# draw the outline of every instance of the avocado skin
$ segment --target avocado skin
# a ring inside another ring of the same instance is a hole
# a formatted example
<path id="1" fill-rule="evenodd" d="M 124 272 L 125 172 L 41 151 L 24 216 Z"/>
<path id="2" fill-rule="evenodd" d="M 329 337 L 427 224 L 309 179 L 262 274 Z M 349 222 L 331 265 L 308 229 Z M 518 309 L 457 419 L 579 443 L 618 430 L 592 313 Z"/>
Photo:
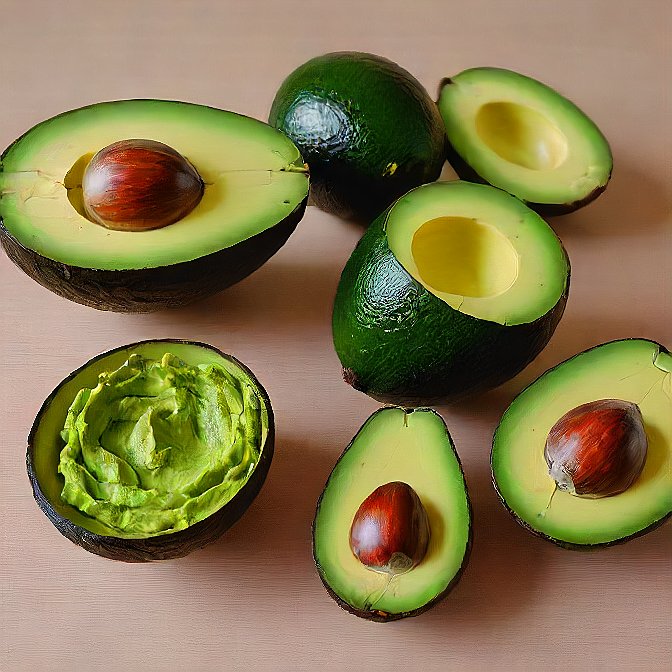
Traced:
<path id="1" fill-rule="evenodd" d="M 154 312 L 161 309 L 178 307 L 214 294 L 238 282 L 260 267 L 283 246 L 304 215 L 307 198 L 282 221 L 270 228 L 233 246 L 191 261 L 162 267 L 113 271 L 72 266 L 50 259 L 22 246 L 4 226 L 0 217 L 0 243 L 9 258 L 32 279 L 56 294 L 72 301 L 101 310 L 132 313 Z"/>
<path id="2" fill-rule="evenodd" d="M 339 457 L 330 474 L 318 500 L 316 511 L 312 526 L 312 545 L 313 557 L 320 579 L 331 598 L 345 611 L 366 620 L 381 623 L 390 622 L 420 615 L 433 607 L 447 596 L 459 581 L 469 562 L 473 541 L 473 511 L 461 462 L 458 453 L 453 446 L 453 451 L 461 471 L 465 490 L 467 494 L 467 501 L 469 517 L 469 535 L 461 566 L 451 581 L 443 591 L 423 606 L 411 611 L 394 614 L 378 610 L 361 610 L 354 607 L 339 597 L 332 589 L 326 580 L 317 556 L 315 544 L 315 525 L 324 493 L 339 462 L 351 447 L 357 438 L 358 432 Z M 432 408 L 424 407 L 403 409 L 408 412 L 421 411 L 428 411 L 439 417 L 444 426 L 451 445 L 455 446 L 442 416 Z M 387 407 L 383 407 L 374 412 L 370 419 L 382 411 Z"/>
<path id="3" fill-rule="evenodd" d="M 532 209 L 544 217 L 559 216 L 573 212 L 589 204 L 604 192 L 611 178 L 613 166 L 604 184 L 598 187 L 581 199 L 569 203 L 559 204 L 530 202 L 524 199 L 519 199 Z M 479 175 L 462 157 L 455 149 L 446 136 L 445 144 L 446 150 L 446 159 L 457 175 L 462 180 L 486 184 L 491 184 Z M 452 79 L 447 77 L 442 79 L 438 87 L 437 102 L 437 108 L 444 87 L 452 84 Z"/>
<path id="4" fill-rule="evenodd" d="M 567 550 L 587 552 L 615 546 L 645 535 L 661 526 L 672 517 L 672 511 L 650 525 L 632 534 L 612 541 L 595 544 L 576 544 L 558 539 L 533 528 L 525 521 L 520 518 L 507 504 L 498 486 L 492 465 L 493 453 L 496 437 L 501 423 L 500 421 L 493 435 L 490 454 L 491 466 L 491 481 L 500 501 L 506 510 L 519 525 L 535 536 L 550 542 Z M 618 339 L 613 341 L 602 343 L 582 351 L 542 373 L 542 376 L 553 371 L 578 356 L 607 344 L 625 340 L 643 340 L 648 341 L 658 346 L 662 352 L 669 353 L 667 349 L 659 343 L 649 339 L 632 337 L 627 339 Z M 518 393 L 516 398 L 522 394 L 538 380 L 538 377 Z"/>
<path id="5" fill-rule="evenodd" d="M 95 357 L 66 377 L 45 400 L 36 417 L 29 434 L 26 458 L 27 471 L 37 505 L 62 535 L 85 550 L 109 559 L 132 563 L 166 560 L 182 557 L 215 541 L 241 517 L 261 490 L 266 478 L 273 457 L 275 436 L 274 417 L 269 397 L 250 369 L 235 358 L 206 343 L 176 339 L 152 339 L 114 348 Z M 213 350 L 225 359 L 234 363 L 254 380 L 266 407 L 268 415 L 268 433 L 256 467 L 245 484 L 228 503 L 207 518 L 182 530 L 169 534 L 137 539 L 132 539 L 101 535 L 89 531 L 74 523 L 57 512 L 42 491 L 35 472 L 33 442 L 42 417 L 47 412 L 52 401 L 59 389 L 90 364 L 119 350 L 129 349 L 147 342 L 180 343 Z"/>
<path id="6" fill-rule="evenodd" d="M 564 311 L 569 289 L 569 275 L 563 295 L 547 314 L 528 324 L 506 326 L 470 316 L 453 309 L 427 290 L 408 274 L 389 249 L 384 231 L 387 211 L 374 221 L 358 244 L 343 271 L 335 299 L 332 325 L 335 348 L 341 362 L 345 381 L 353 387 L 380 401 L 411 406 L 439 401 L 454 401 L 501 384 L 515 375 L 536 357 L 549 341 Z"/>
<path id="7" fill-rule="evenodd" d="M 371 220 L 397 198 L 419 184 L 435 181 L 439 177 L 445 158 L 445 130 L 437 107 L 425 89 L 412 75 L 395 63 L 379 56 L 357 52 L 336 52 L 311 59 L 288 76 L 277 91 L 269 116 L 269 123 L 289 136 L 301 152 L 311 171 L 311 202 L 324 210 L 346 218 Z M 321 122 L 311 129 L 293 127 L 288 115 L 297 103 L 306 104 Z M 336 118 L 339 132 L 324 139 L 314 128 L 332 127 Z"/>

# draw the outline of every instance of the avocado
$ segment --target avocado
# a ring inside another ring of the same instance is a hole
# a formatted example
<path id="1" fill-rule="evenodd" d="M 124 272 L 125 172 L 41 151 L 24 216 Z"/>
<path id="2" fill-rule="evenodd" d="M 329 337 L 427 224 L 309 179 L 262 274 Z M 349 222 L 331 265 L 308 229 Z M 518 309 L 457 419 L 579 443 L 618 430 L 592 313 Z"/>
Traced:
<path id="1" fill-rule="evenodd" d="M 557 92 L 539 81 L 509 70 L 489 67 L 468 69 L 443 81 L 440 87 L 438 104 L 445 126 L 448 142 L 448 160 L 461 178 L 487 183 L 503 189 L 516 196 L 543 215 L 556 215 L 573 211 L 591 202 L 603 192 L 611 176 L 613 161 L 609 144 L 597 126 L 575 105 Z"/>
<path id="2" fill-rule="evenodd" d="M 214 293 L 244 278 L 271 257 L 285 242 L 302 217 L 307 200 L 308 176 L 299 151 L 285 136 L 264 123 L 234 113 L 188 103 L 154 100 L 127 100 L 99 104 L 74 110 L 40 123 L 14 142 L 0 157 L 0 241 L 11 260 L 37 282 L 65 298 L 100 309 L 128 312 L 143 312 L 181 305 Z M 183 155 L 199 174 L 205 186 L 200 200 L 186 216 L 167 226 L 144 231 L 112 230 L 90 220 L 84 206 L 81 182 L 92 157 L 108 145 L 135 138 L 162 143 Z"/>
<path id="3" fill-rule="evenodd" d="M 445 597 L 458 581 L 468 562 L 472 538 L 472 512 L 466 484 L 459 459 L 443 419 L 430 408 L 405 409 L 385 406 L 371 415 L 339 458 L 318 501 L 313 527 L 313 553 L 319 575 L 329 594 L 345 610 L 365 619 L 382 622 L 418 615 L 432 607 Z M 380 486 L 396 481 L 406 484 L 416 493 L 427 515 L 429 526 L 429 542 L 422 561 L 407 571 L 389 574 L 371 569 L 354 554 L 349 543 L 351 527 L 361 505 Z"/>
<path id="4" fill-rule="evenodd" d="M 323 209 L 346 218 L 363 219 L 368 223 L 398 197 L 413 187 L 437 179 L 445 161 L 445 136 L 441 119 L 435 104 L 421 84 L 408 72 L 392 61 L 372 54 L 355 52 L 336 52 L 313 58 L 292 72 L 281 85 L 273 101 L 268 123 L 287 134 L 300 149 L 311 170 L 311 201 Z"/>
<path id="5" fill-rule="evenodd" d="M 152 340 L 125 345 L 95 357 L 62 381 L 48 397 L 38 414 L 28 437 L 27 470 L 37 504 L 61 534 L 86 550 L 108 558 L 132 563 L 181 557 L 213 541 L 239 519 L 261 489 L 271 463 L 274 445 L 274 417 L 268 396 L 251 371 L 233 357 L 203 343 L 174 340 Z"/>
<path id="6" fill-rule="evenodd" d="M 560 241 L 543 219 L 513 196 L 489 186 L 457 181 L 422 185 L 402 197 L 369 227 L 344 268 L 335 299 L 333 315 L 334 346 L 342 364 L 344 378 L 350 385 L 381 401 L 410 405 L 437 400 L 454 400 L 497 385 L 514 376 L 545 347 L 563 313 L 568 291 L 570 264 Z"/>
<path id="7" fill-rule="evenodd" d="M 516 397 L 504 414 L 494 436 L 491 457 L 493 480 L 503 504 L 521 525 L 536 535 L 564 547 L 580 550 L 608 546 L 640 536 L 660 526 L 672 514 L 672 355 L 660 344 L 645 339 L 624 339 L 603 344 L 576 355 L 546 372 Z M 583 497 L 556 486 L 546 459 L 544 442 L 555 424 L 572 409 L 603 400 L 617 400 L 620 405 L 637 405 L 649 443 L 642 473 L 620 493 L 602 497 Z"/>

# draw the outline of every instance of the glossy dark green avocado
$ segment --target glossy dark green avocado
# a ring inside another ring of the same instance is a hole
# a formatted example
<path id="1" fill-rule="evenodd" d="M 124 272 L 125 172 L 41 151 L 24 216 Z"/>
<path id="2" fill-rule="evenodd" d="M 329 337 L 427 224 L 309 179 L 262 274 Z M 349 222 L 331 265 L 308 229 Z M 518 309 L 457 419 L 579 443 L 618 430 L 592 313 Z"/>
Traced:
<path id="1" fill-rule="evenodd" d="M 435 104 L 421 84 L 408 72 L 393 62 L 376 55 L 354 52 L 337 52 L 313 58 L 292 72 L 281 85 L 274 99 L 269 117 L 269 123 L 287 134 L 299 148 L 311 171 L 311 200 L 321 208 L 344 217 L 372 219 L 399 196 L 417 185 L 437 180 L 445 159 L 445 134 L 442 120 Z"/>
<path id="2" fill-rule="evenodd" d="M 353 252 L 343 271 L 335 299 L 332 328 L 335 348 L 343 367 L 343 379 L 353 387 L 380 401 L 404 405 L 415 405 L 440 401 L 454 401 L 499 385 L 514 376 L 536 357 L 549 341 L 564 311 L 569 289 L 569 273 L 568 269 L 564 292 L 552 309 L 530 323 L 506 325 L 474 317 L 454 309 L 426 289 L 409 274 L 390 250 L 385 231 L 388 210 L 373 222 Z M 439 182 L 418 189 L 439 188 Z"/>
<path id="3" fill-rule="evenodd" d="M 216 540 L 241 517 L 259 493 L 264 483 L 273 458 L 275 433 L 273 412 L 268 395 L 251 371 L 237 359 L 205 343 L 174 339 L 160 339 L 134 343 L 116 348 L 91 359 L 64 379 L 48 396 L 37 415 L 29 434 L 26 458 L 27 471 L 35 499 L 40 509 L 62 535 L 88 552 L 110 559 L 135 563 L 170 559 L 182 557 Z M 267 422 L 267 433 L 256 465 L 246 482 L 230 501 L 204 519 L 176 532 L 137 538 L 110 536 L 87 529 L 88 520 L 80 511 L 61 500 L 62 477 L 57 474 L 60 453 L 63 443 L 59 433 L 73 395 L 84 386 L 95 386 L 99 372 L 120 365 L 133 353 L 161 356 L 161 352 L 171 352 L 195 365 L 208 362 L 225 360 L 239 370 L 251 381 L 263 405 Z"/>

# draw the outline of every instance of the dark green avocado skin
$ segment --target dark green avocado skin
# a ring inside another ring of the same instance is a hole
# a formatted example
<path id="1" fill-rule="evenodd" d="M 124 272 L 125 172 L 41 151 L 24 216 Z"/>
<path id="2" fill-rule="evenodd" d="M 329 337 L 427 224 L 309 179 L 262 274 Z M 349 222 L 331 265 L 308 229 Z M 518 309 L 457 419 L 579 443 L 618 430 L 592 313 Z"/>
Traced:
<path id="1" fill-rule="evenodd" d="M 387 213 L 383 213 L 368 229 L 345 266 L 335 298 L 332 327 L 335 348 L 341 362 L 345 381 L 355 388 L 380 401 L 405 405 L 415 405 L 440 401 L 454 401 L 501 384 L 515 375 L 534 359 L 549 341 L 564 311 L 569 287 L 569 277 L 564 295 L 547 314 L 528 324 L 506 326 L 472 317 L 453 309 L 424 288 L 409 275 L 389 249 L 384 231 Z"/>
<path id="2" fill-rule="evenodd" d="M 259 493 L 264 483 L 273 458 L 275 434 L 273 411 L 267 393 L 257 380 L 257 386 L 268 412 L 268 434 L 257 466 L 247 481 L 230 502 L 204 520 L 177 532 L 141 539 L 132 539 L 101 535 L 88 531 L 58 513 L 43 492 L 35 472 L 33 441 L 41 420 L 59 389 L 88 365 L 118 350 L 129 349 L 144 342 L 139 342 L 111 350 L 101 354 L 73 372 L 58 385 L 46 399 L 37 415 L 29 434 L 26 458 L 27 471 L 35 499 L 39 507 L 51 522 L 62 535 L 88 552 L 113 560 L 134 563 L 173 559 L 184 556 L 215 541 L 241 517 Z M 154 339 L 150 342 L 183 343 L 213 350 L 245 371 L 256 381 L 254 374 L 238 360 L 205 343 L 171 339 Z"/>
<path id="3" fill-rule="evenodd" d="M 94 269 L 69 265 L 50 259 L 22 246 L 4 226 L 0 217 L 0 243 L 11 260 L 32 279 L 53 292 L 69 300 L 101 310 L 132 313 L 151 312 L 167 308 L 177 307 L 214 294 L 238 282 L 260 267 L 283 246 L 303 216 L 307 202 L 305 198 L 302 203 L 282 221 L 270 228 L 233 246 L 191 261 L 161 267 L 118 271 Z"/>
<path id="4" fill-rule="evenodd" d="M 311 59 L 288 76 L 276 94 L 269 116 L 269 123 L 289 136 L 299 149 L 311 170 L 311 200 L 322 209 L 346 218 L 371 220 L 397 198 L 415 186 L 437 180 L 445 160 L 445 133 L 442 120 L 437 107 L 421 84 L 408 72 L 393 62 L 375 55 L 356 52 L 338 52 Z"/>

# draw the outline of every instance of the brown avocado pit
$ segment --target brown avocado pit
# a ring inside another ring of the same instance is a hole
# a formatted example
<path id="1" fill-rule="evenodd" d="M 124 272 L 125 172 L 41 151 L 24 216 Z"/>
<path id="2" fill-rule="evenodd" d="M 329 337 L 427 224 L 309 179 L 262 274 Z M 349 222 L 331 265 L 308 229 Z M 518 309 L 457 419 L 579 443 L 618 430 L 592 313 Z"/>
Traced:
<path id="1" fill-rule="evenodd" d="M 27 469 L 37 504 L 62 535 L 88 551 L 115 560 L 138 562 L 179 558 L 215 540 L 242 516 L 262 487 L 272 459 L 274 443 L 273 411 L 267 394 L 250 370 L 233 357 L 206 344 L 179 340 L 157 340 L 130 344 L 99 355 L 64 379 L 47 398 L 37 416 L 28 438 Z"/>
<path id="2" fill-rule="evenodd" d="M 551 477 L 555 480 L 558 488 L 580 497 L 600 498 L 616 495 L 628 489 L 641 474 L 646 460 L 647 450 L 647 439 L 640 410 L 636 404 L 622 400 L 606 399 L 583 404 L 565 413 L 550 430 L 545 444 L 544 453 Z"/>
<path id="3" fill-rule="evenodd" d="M 366 566 L 372 570 L 393 575 L 400 574 L 411 570 L 422 561 L 426 554 L 430 538 L 430 530 L 427 512 L 414 489 L 406 483 L 395 481 L 378 487 L 363 501 L 354 517 L 350 532 L 350 546 L 356 557 Z"/>
<path id="4" fill-rule="evenodd" d="M 115 142 L 96 153 L 88 164 L 83 174 L 82 193 L 85 211 L 90 220 L 110 229 L 129 231 L 142 231 L 166 226 L 180 220 L 194 209 L 203 196 L 204 184 L 198 172 L 184 156 L 164 143 L 143 139 L 132 139 Z"/>

